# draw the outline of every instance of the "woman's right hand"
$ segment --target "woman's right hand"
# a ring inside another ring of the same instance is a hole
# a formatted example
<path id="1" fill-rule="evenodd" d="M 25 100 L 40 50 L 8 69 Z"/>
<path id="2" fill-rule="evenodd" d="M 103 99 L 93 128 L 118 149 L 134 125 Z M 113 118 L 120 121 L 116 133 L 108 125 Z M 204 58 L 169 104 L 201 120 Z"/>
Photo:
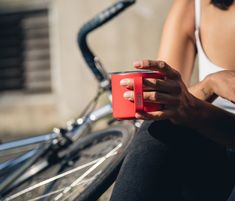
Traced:
<path id="1" fill-rule="evenodd" d="M 234 103 L 235 103 L 235 71 L 233 70 L 223 70 L 209 75 L 205 78 L 207 81 L 209 87 L 212 91 L 213 93 Z"/>

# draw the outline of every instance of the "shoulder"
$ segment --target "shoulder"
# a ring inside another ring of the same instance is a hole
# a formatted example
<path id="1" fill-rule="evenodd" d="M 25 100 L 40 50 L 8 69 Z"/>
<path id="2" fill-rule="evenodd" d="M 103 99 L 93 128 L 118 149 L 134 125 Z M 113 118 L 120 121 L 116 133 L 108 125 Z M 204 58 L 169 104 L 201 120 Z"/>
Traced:
<path id="1" fill-rule="evenodd" d="M 171 20 L 173 25 L 177 27 L 179 28 L 177 29 L 190 37 L 194 38 L 195 24 L 195 0 L 174 0 L 172 4 L 168 18 L 171 18 L 168 20 Z"/>

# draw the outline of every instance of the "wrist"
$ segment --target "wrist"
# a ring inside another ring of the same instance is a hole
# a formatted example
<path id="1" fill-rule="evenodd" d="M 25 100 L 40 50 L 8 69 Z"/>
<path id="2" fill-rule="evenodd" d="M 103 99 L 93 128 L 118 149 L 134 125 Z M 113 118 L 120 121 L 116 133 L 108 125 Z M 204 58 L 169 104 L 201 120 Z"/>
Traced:
<path id="1" fill-rule="evenodd" d="M 207 75 L 203 80 L 205 88 L 206 86 L 208 90 L 213 93 L 213 81 L 214 83 L 213 78 L 213 74 L 211 74 Z"/>
<path id="2" fill-rule="evenodd" d="M 204 101 L 205 100 L 209 102 L 211 102 L 217 97 L 214 92 L 214 85 L 213 74 L 211 74 L 207 76 L 201 81 L 202 83 L 201 91 L 205 97 Z"/>
<path id="3" fill-rule="evenodd" d="M 202 119 L 203 119 L 204 113 L 204 112 L 210 103 L 206 103 L 208 102 L 202 100 L 195 97 L 192 99 L 190 111 L 190 115 L 188 117 L 187 121 L 185 125 L 191 128 L 198 130 L 202 129 L 205 125 L 203 124 L 207 122 L 201 121 L 199 120 Z"/>
<path id="4" fill-rule="evenodd" d="M 205 77 L 202 81 L 202 90 L 204 90 L 207 94 L 209 96 L 213 95 L 214 91 L 213 93 L 213 86 L 212 82 L 213 84 L 213 79 L 211 75 L 209 75 Z"/>

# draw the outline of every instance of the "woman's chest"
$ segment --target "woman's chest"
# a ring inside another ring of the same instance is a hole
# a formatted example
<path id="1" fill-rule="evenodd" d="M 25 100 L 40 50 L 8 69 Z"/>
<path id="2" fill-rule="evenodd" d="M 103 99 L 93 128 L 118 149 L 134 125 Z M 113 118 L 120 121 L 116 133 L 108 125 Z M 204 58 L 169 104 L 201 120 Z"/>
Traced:
<path id="1" fill-rule="evenodd" d="M 224 11 L 214 7 L 213 5 L 203 6 L 202 11 L 200 31 L 200 35 L 202 46 L 208 58 L 214 63 L 219 66 L 221 66 L 227 69 L 235 70 L 235 4 L 229 11 Z"/>

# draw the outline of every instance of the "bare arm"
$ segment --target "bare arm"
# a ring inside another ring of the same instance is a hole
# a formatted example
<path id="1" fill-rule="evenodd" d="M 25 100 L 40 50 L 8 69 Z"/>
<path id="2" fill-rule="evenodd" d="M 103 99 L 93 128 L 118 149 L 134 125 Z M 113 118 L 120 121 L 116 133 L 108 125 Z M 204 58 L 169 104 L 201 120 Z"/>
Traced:
<path id="1" fill-rule="evenodd" d="M 160 47 L 157 58 L 160 60 L 166 61 L 169 65 L 173 67 L 178 71 L 179 71 L 183 79 L 187 86 L 189 86 L 196 53 L 194 34 L 195 29 L 194 16 L 194 0 L 175 0 L 171 8 L 168 16 L 165 22 L 162 33 Z"/>
<path id="2" fill-rule="evenodd" d="M 194 38 L 194 0 L 175 0 L 164 27 L 158 59 L 164 61 L 156 61 L 142 60 L 135 62 L 134 68 L 143 69 L 147 69 L 159 71 L 166 73 L 167 80 L 149 80 L 144 88 L 145 89 L 151 89 L 153 91 L 145 90 L 144 95 L 144 101 L 165 104 L 165 109 L 160 111 L 136 114 L 136 118 L 147 119 L 153 119 L 157 120 L 162 119 L 170 119 L 172 122 L 196 129 L 199 132 L 204 136 L 209 138 L 223 145 L 235 147 L 235 115 L 218 108 L 207 102 L 211 98 L 214 93 L 210 88 L 207 79 L 188 89 L 186 85 L 189 85 L 192 70 L 196 53 Z M 133 82 L 130 80 L 125 86 L 131 90 L 133 90 Z M 124 96 L 129 100 L 134 101 L 133 94 L 129 93 L 130 97 Z M 173 70 L 170 66 L 174 66 Z"/>
<path id="3" fill-rule="evenodd" d="M 192 110 L 191 115 L 192 121 L 188 125 L 188 126 L 193 128 L 206 137 L 207 137 L 213 140 L 219 144 L 222 144 L 228 147 L 235 148 L 235 114 L 230 113 L 215 106 L 207 102 L 197 99 L 196 102 L 196 107 Z"/>
<path id="4" fill-rule="evenodd" d="M 172 121 L 173 123 L 182 125 L 188 127 L 193 128 L 204 136 L 209 138 L 220 144 L 225 145 L 231 147 L 235 147 L 235 114 L 230 113 L 215 106 L 205 101 L 199 99 L 194 96 L 189 92 L 182 79 L 179 73 L 163 61 L 155 61 L 143 60 L 135 63 L 135 67 L 139 69 L 148 69 L 162 72 L 166 75 L 167 79 L 166 80 L 156 81 L 157 91 L 144 91 L 144 100 L 150 102 L 156 103 L 160 103 L 165 105 L 165 109 L 160 111 L 152 112 L 145 113 L 145 112 L 137 114 L 136 118 L 147 119 L 156 119 L 154 120 L 168 119 Z M 220 72 L 223 74 L 222 79 L 227 78 L 223 88 L 229 88 L 234 95 L 235 87 L 230 87 L 234 82 L 235 76 L 231 75 L 231 72 L 227 71 L 228 72 Z M 230 100 L 235 102 L 235 96 Z M 220 89 L 216 90 L 220 92 Z M 219 74 L 214 74 L 217 76 Z M 154 86 L 153 84 L 150 86 Z"/>
<path id="5" fill-rule="evenodd" d="M 190 85 L 191 76 L 195 60 L 196 52 L 194 32 L 195 32 L 195 23 L 194 6 L 195 0 L 175 0 L 171 8 L 168 16 L 166 20 L 163 28 L 161 40 L 160 47 L 157 58 L 166 62 L 180 73 L 183 80 L 185 84 L 189 87 L 189 91 L 196 97 L 202 100 L 212 102 L 216 97 L 207 86 L 208 82 L 205 80 L 198 83 L 193 86 Z"/>
<path id="6" fill-rule="evenodd" d="M 207 78 L 205 78 L 205 79 L 192 86 L 191 86 L 188 88 L 189 92 L 199 99 L 202 100 L 206 101 L 211 103 L 212 102 L 218 97 L 213 91 L 213 90 L 210 85 L 210 80 Z"/>

